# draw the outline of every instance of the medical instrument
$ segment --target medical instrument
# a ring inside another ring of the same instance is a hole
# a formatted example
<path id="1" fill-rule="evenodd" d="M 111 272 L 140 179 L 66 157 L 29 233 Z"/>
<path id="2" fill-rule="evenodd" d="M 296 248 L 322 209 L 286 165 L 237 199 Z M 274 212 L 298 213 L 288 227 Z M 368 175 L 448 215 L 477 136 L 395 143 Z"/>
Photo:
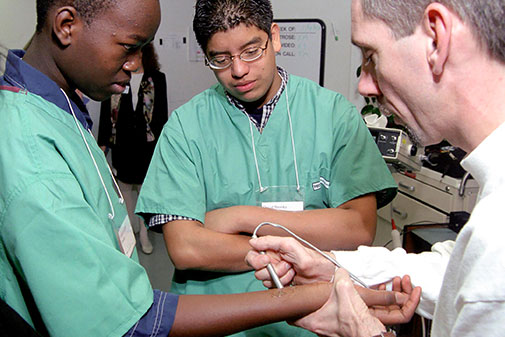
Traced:
<path id="1" fill-rule="evenodd" d="M 282 225 L 269 222 L 261 222 L 255 229 L 252 235 L 253 238 L 257 238 L 257 231 L 262 227 L 266 225 L 282 229 L 299 241 L 305 244 L 316 251 L 335 265 L 336 267 L 343 268 L 338 262 L 338 261 L 329 255 L 319 249 L 309 242 L 303 239 Z M 278 288 L 283 288 L 277 285 L 278 281 L 280 285 L 280 281 L 278 276 L 275 272 L 274 268 L 270 264 L 267 265 L 267 269 L 271 275 L 272 279 Z M 348 271 L 349 277 L 357 283 L 366 288 L 369 288 L 365 283 L 352 273 Z M 260 252 L 263 254 L 265 252 Z"/>
<path id="2" fill-rule="evenodd" d="M 79 122 L 78 121 L 72 106 L 68 97 L 64 90 L 60 88 L 61 91 L 64 95 L 68 104 L 75 122 L 88 151 L 90 155 L 92 160 L 101 182 L 103 188 L 107 197 L 111 211 L 108 215 L 109 219 L 113 220 L 115 216 L 115 213 L 111 198 L 105 185 L 104 181 L 92 152 L 82 130 Z M 107 167 L 117 190 L 119 194 L 119 200 L 120 204 L 124 204 L 124 199 L 122 194 L 111 170 L 108 164 Z"/>
<path id="3" fill-rule="evenodd" d="M 272 279 L 272 280 L 278 289 L 284 288 L 280 280 L 271 263 L 268 263 L 267 265 L 267 269 Z M 257 234 L 256 236 L 256 231 L 257 230 L 259 226 L 258 226 L 256 230 L 255 230 L 252 236 L 252 238 L 258 238 Z M 265 251 L 260 251 L 260 254 L 266 255 Z"/>
<path id="4" fill-rule="evenodd" d="M 402 247 L 401 235 L 396 226 L 395 223 L 394 219 L 391 219 L 392 226 L 392 230 L 391 234 L 392 238 L 393 249 Z"/>
<path id="5" fill-rule="evenodd" d="M 289 99 L 287 89 L 285 90 L 287 111 L 290 128 L 291 141 L 293 154 L 295 173 L 296 182 L 297 186 L 297 191 L 300 191 L 300 185 L 298 169 L 297 162 L 293 131 L 291 115 L 289 105 Z M 264 192 L 268 187 L 263 187 L 261 181 L 260 173 L 257 158 L 254 137 L 252 125 L 252 121 L 249 119 L 250 132 L 252 145 L 253 153 L 258 180 L 260 193 Z M 282 81 L 282 78 L 279 73 Z"/>
<path id="6" fill-rule="evenodd" d="M 421 157 L 420 153 L 424 153 L 424 148 L 416 145 L 404 131 L 398 129 L 367 126 L 385 161 L 399 166 L 404 167 L 410 170 L 419 171 L 422 166 Z"/>

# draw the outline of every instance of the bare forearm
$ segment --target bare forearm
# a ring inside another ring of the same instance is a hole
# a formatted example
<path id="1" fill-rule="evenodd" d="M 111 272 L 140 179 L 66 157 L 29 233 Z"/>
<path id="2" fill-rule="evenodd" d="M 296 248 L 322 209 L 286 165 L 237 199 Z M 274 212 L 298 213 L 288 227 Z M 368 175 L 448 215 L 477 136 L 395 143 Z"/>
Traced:
<path id="1" fill-rule="evenodd" d="M 375 235 L 376 225 L 376 219 L 375 214 L 363 217 L 361 213 L 352 209 L 343 209 L 339 208 L 333 209 L 308 210 L 300 212 L 287 212 L 257 207 L 256 209 L 250 208 L 244 216 L 244 229 L 253 230 L 260 223 L 266 221 L 280 224 L 288 228 L 298 235 L 312 243 L 321 249 L 329 250 L 342 249 L 354 249 L 361 244 L 370 245 Z M 260 235 L 290 236 L 285 231 L 269 226 L 263 226 L 257 233 Z"/>
<path id="2" fill-rule="evenodd" d="M 257 292 L 223 295 L 185 295 L 180 297 L 174 324 L 169 336 L 222 336 L 257 326 L 279 321 L 298 319 L 320 308 L 328 298 L 332 285 L 327 283 L 316 284 Z"/>
<path id="3" fill-rule="evenodd" d="M 174 222 L 164 225 L 163 231 L 168 253 L 175 267 L 182 270 L 187 269 L 227 272 L 238 272 L 252 270 L 244 261 L 245 256 L 250 248 L 248 241 L 250 237 L 246 235 L 218 233 L 193 224 L 193 223 Z"/>

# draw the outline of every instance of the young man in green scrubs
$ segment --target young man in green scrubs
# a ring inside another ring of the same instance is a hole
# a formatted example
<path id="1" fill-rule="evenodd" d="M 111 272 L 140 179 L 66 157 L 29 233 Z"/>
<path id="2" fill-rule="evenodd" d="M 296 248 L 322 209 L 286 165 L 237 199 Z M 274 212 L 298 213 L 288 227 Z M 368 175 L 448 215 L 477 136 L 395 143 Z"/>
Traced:
<path id="1" fill-rule="evenodd" d="M 282 224 L 322 249 L 353 249 L 362 244 L 371 244 L 376 232 L 376 208 L 389 202 L 396 193 L 396 185 L 358 112 L 344 97 L 313 82 L 290 74 L 276 65 L 275 55 L 280 49 L 279 26 L 274 23 L 271 5 L 268 0 L 254 1 L 247 0 L 225 1 L 198 0 L 196 4 L 195 16 L 193 24 L 197 39 L 205 54 L 207 63 L 219 83 L 195 97 L 189 102 L 173 112 L 162 133 L 139 198 L 136 211 L 145 217 L 150 226 L 162 228 L 169 254 L 176 267 L 172 289 L 180 294 L 221 294 L 259 290 L 263 287 L 254 277 L 244 259 L 250 247 L 248 241 L 257 225 L 265 221 Z M 259 333 L 294 336 L 303 330 L 284 325 L 264 327 Z M 286 234 L 270 227 L 263 227 L 258 234 Z"/>

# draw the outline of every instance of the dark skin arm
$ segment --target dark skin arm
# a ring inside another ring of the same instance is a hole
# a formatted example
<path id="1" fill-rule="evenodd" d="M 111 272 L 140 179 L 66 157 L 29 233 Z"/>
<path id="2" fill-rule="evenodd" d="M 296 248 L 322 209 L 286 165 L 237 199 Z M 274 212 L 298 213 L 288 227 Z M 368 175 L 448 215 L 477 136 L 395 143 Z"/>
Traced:
<path id="1" fill-rule="evenodd" d="M 320 283 L 309 286 L 289 287 L 280 290 L 274 289 L 265 291 L 236 294 L 214 295 L 180 295 L 175 320 L 169 336 L 222 336 L 269 323 L 302 317 L 316 310 L 324 304 L 330 294 L 331 284 Z"/>
<path id="2" fill-rule="evenodd" d="M 221 336 L 258 326 L 274 322 L 287 320 L 294 321 L 306 316 L 319 309 L 328 299 L 333 287 L 333 283 L 316 283 L 307 285 L 262 291 L 237 294 L 215 295 L 180 295 L 175 320 L 169 336 Z M 393 317 L 402 317 L 409 318 L 415 308 L 413 295 L 406 292 L 377 291 L 360 287 L 356 289 L 367 306 L 380 306 L 384 312 L 390 312 Z"/>

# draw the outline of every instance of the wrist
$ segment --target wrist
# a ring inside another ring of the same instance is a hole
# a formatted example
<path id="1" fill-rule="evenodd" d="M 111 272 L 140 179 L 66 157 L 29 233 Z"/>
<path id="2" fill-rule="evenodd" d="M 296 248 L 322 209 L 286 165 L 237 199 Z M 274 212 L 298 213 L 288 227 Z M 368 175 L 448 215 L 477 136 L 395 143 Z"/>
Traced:
<path id="1" fill-rule="evenodd" d="M 237 215 L 237 223 L 240 232 L 252 234 L 256 228 L 260 223 L 256 218 L 257 211 L 254 206 L 239 205 L 241 206 L 235 206 L 237 212 L 236 217 Z"/>
<path id="2" fill-rule="evenodd" d="M 331 283 L 333 282 L 335 273 L 336 271 L 336 266 L 326 258 L 316 252 L 317 256 L 318 263 L 318 267 L 317 270 L 318 270 L 320 274 L 321 272 L 323 277 L 323 281 L 327 281 Z M 324 252 L 327 254 L 334 258 L 335 258 L 332 252 Z"/>
<path id="3" fill-rule="evenodd" d="M 252 234 L 259 225 L 264 222 L 276 222 L 272 220 L 269 220 L 273 218 L 272 209 L 260 207 L 261 206 L 240 206 L 240 222 L 241 226 L 245 232 Z M 262 236 L 267 235 L 267 233 L 271 234 L 273 227 L 269 226 L 264 226 L 257 232 L 258 236 Z"/>
<path id="4" fill-rule="evenodd" d="M 251 230 L 252 223 L 251 225 L 250 216 L 251 211 L 247 206 L 239 205 L 237 206 L 232 206 L 228 209 L 232 212 L 227 214 L 233 218 L 232 224 L 233 222 L 233 233 L 248 233 L 252 234 L 254 229 L 253 227 Z"/>

